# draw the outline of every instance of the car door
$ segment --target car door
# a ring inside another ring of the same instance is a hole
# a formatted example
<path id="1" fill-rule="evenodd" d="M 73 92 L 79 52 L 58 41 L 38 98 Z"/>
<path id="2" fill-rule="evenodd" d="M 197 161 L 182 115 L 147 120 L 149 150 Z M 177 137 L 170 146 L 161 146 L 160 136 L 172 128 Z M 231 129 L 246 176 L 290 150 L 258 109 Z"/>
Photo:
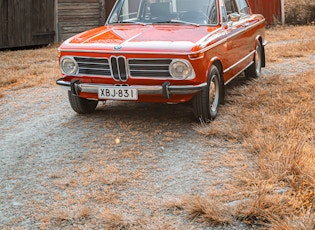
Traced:
<path id="1" fill-rule="evenodd" d="M 227 21 L 223 26 L 226 31 L 227 35 L 227 44 L 226 63 L 224 67 L 224 77 L 227 82 L 240 73 L 251 61 L 249 55 L 250 52 L 248 35 L 246 34 L 247 26 L 249 25 L 247 21 L 249 15 L 246 15 L 240 12 L 239 5 L 240 7 L 239 0 L 224 0 L 226 11 L 228 16 Z"/>

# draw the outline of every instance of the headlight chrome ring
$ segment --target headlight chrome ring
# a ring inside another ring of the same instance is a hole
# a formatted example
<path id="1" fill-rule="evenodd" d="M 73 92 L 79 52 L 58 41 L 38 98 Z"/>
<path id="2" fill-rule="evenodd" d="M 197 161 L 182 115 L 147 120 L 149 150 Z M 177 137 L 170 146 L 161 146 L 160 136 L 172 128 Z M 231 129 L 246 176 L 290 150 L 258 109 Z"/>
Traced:
<path id="1" fill-rule="evenodd" d="M 64 58 L 63 56 L 60 62 L 60 68 L 63 74 L 70 75 L 76 75 L 78 72 L 78 65 L 76 61 L 73 57 L 65 56 Z"/>
<path id="2" fill-rule="evenodd" d="M 189 79 L 194 77 L 194 73 L 193 69 L 191 65 L 187 60 L 181 59 L 174 59 L 171 63 L 169 67 L 169 71 L 172 77 L 174 78 L 183 80 L 189 78 Z"/>

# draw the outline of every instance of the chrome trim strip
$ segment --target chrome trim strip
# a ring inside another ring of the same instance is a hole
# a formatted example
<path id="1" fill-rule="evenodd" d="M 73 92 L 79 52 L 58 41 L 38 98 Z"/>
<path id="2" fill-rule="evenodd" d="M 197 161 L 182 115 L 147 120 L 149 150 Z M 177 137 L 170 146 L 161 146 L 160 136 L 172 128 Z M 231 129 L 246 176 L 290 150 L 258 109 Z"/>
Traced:
<path id="1" fill-rule="evenodd" d="M 251 65 L 255 62 L 253 60 L 251 63 L 244 68 L 231 78 L 227 81 L 223 84 L 226 85 L 230 82 L 240 74 Z"/>
<path id="2" fill-rule="evenodd" d="M 208 46 L 203 49 L 200 50 L 200 51 L 188 53 L 188 55 L 194 54 L 203 53 L 213 48 L 222 44 L 222 43 L 226 43 L 228 39 L 226 38 L 223 39 L 217 42 L 212 44 L 213 45 Z"/>
<path id="3" fill-rule="evenodd" d="M 255 51 L 255 50 L 251 52 L 246 56 L 231 66 L 223 71 L 223 73 L 225 73 L 236 67 L 236 66 L 240 64 L 247 59 L 256 52 Z"/>
<path id="4" fill-rule="evenodd" d="M 113 51 L 105 50 L 107 51 L 99 50 L 80 50 L 66 49 L 62 49 L 61 52 L 68 52 L 85 53 L 98 53 L 105 54 L 103 53 L 110 54 L 120 54 L 121 56 L 122 52 L 124 54 L 149 54 L 158 55 L 162 54 L 175 55 L 187 55 L 197 53 L 201 52 L 200 51 L 196 52 L 171 52 L 173 53 L 167 52 L 154 52 L 150 51 L 146 52 L 133 51 L 121 52 Z"/>
<path id="5" fill-rule="evenodd" d="M 250 26 L 246 27 L 244 27 L 244 30 L 240 30 L 240 31 L 236 33 L 231 36 L 228 37 L 228 39 L 230 39 L 234 37 L 239 35 L 240 34 L 245 32 L 253 28 L 254 27 L 259 25 L 265 23 L 265 20 L 261 20 L 263 21 L 260 21 Z"/>

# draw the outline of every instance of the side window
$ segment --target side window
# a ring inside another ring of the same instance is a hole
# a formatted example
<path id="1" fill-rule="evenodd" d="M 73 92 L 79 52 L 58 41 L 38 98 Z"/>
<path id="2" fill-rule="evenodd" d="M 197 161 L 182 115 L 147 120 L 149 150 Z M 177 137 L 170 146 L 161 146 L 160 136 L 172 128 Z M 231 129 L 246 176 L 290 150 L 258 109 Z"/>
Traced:
<path id="1" fill-rule="evenodd" d="M 221 6 L 221 11 L 222 19 L 222 23 L 224 23 L 228 21 L 228 19 L 226 9 L 224 6 Z"/>
<path id="2" fill-rule="evenodd" d="M 209 24 L 217 24 L 218 22 L 218 16 L 217 1 L 213 0 L 210 4 L 209 17 Z"/>
<path id="3" fill-rule="evenodd" d="M 238 2 L 239 9 L 240 13 L 247 14 L 249 14 L 249 8 L 246 1 L 244 0 L 237 0 Z"/>
<path id="4" fill-rule="evenodd" d="M 232 13 L 238 13 L 237 6 L 235 0 L 224 0 L 225 8 L 226 6 L 226 11 L 228 15 Z"/>

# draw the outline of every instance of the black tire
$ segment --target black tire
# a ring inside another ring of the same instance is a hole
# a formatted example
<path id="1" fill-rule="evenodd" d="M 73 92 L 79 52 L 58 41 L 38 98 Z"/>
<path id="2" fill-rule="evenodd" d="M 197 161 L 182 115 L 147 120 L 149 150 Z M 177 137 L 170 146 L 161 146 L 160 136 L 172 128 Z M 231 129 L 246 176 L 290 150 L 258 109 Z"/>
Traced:
<path id="1" fill-rule="evenodd" d="M 193 101 L 193 111 L 195 116 L 198 120 L 202 122 L 206 122 L 206 123 L 212 120 L 214 120 L 218 113 L 219 104 L 223 102 L 222 96 L 223 88 L 222 77 L 219 70 L 217 66 L 213 65 L 210 70 L 210 72 L 207 81 L 207 87 L 202 91 L 198 94 L 194 96 Z"/>
<path id="2" fill-rule="evenodd" d="M 261 76 L 262 60 L 263 51 L 262 53 L 262 47 L 259 41 L 256 47 L 254 58 L 254 63 L 248 67 L 245 71 L 245 75 L 247 79 L 255 78 L 259 78 Z"/>
<path id="3" fill-rule="evenodd" d="M 86 114 L 93 113 L 98 103 L 98 101 L 90 100 L 84 98 L 80 98 L 80 97 L 71 93 L 71 91 L 68 91 L 68 95 L 69 101 L 71 106 L 74 111 L 80 114 Z"/>

